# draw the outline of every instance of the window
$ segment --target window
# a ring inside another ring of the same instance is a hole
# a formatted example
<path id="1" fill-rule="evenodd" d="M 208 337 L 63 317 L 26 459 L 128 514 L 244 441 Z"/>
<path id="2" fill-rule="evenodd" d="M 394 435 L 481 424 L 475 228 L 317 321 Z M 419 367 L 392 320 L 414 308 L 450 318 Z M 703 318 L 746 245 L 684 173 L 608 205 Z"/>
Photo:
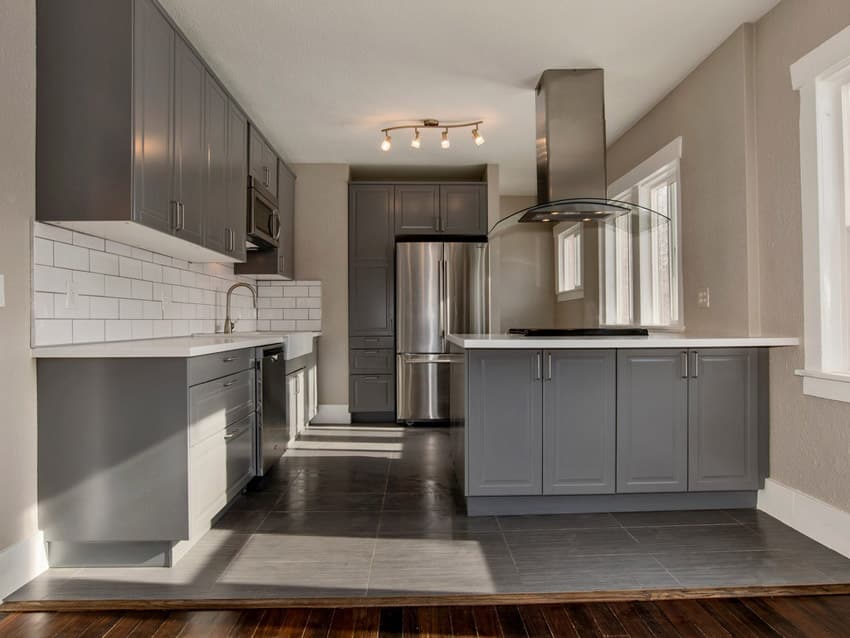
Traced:
<path id="1" fill-rule="evenodd" d="M 621 216 L 603 224 L 600 255 L 601 323 L 607 325 L 639 325 L 658 328 L 682 329 L 681 292 L 681 259 L 679 249 L 679 222 L 680 196 L 679 159 L 681 155 L 681 138 L 678 138 L 611 186 L 614 199 L 636 203 L 659 212 L 668 217 L 670 221 L 653 214 L 636 214 Z"/>
<path id="2" fill-rule="evenodd" d="M 803 389 L 806 394 L 850 403 L 850 26 L 799 60 L 791 66 L 792 85 L 800 94 L 800 133 L 804 306 L 805 368 L 796 372 L 804 378 Z"/>
<path id="3" fill-rule="evenodd" d="M 578 299 L 583 297 L 582 268 L 582 244 L 583 236 L 581 223 L 568 226 L 563 229 L 559 227 L 555 229 L 555 234 L 557 261 L 557 283 L 558 301 L 564 301 Z"/>

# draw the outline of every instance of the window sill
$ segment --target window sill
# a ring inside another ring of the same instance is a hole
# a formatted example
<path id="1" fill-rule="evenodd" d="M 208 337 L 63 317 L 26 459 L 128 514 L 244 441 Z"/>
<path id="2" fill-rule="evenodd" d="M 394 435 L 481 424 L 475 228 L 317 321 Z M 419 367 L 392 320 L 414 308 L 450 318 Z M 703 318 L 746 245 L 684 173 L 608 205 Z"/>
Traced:
<path id="1" fill-rule="evenodd" d="M 584 292 L 583 288 L 579 288 L 573 290 L 565 291 L 557 293 L 557 301 L 560 302 L 571 301 L 585 298 L 584 297 Z"/>
<path id="2" fill-rule="evenodd" d="M 837 401 L 850 403 L 850 374 L 799 369 L 794 371 L 796 375 L 803 378 L 803 393 L 807 395 Z"/>

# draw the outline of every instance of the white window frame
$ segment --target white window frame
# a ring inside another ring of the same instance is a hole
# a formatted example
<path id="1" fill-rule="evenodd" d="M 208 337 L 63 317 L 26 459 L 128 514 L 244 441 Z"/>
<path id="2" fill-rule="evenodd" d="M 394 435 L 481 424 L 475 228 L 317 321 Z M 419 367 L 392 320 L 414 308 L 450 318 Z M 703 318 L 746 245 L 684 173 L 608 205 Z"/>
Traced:
<path id="1" fill-rule="evenodd" d="M 850 403 L 850 271 L 848 256 L 848 236 L 850 225 L 850 118 L 850 26 L 831 38 L 790 66 L 792 86 L 800 94 L 800 151 L 804 305 L 804 368 L 795 372 L 803 378 L 803 394 Z"/>
<path id="2" fill-rule="evenodd" d="M 557 288 L 557 298 L 559 302 L 576 300 L 584 297 L 584 275 L 583 270 L 584 248 L 584 238 L 583 225 L 579 223 L 565 223 L 556 225 L 553 231 L 555 243 L 556 267 L 555 279 Z M 571 253 L 565 250 L 564 243 L 567 239 L 574 242 L 574 249 Z"/>
<path id="3" fill-rule="evenodd" d="M 607 326 L 632 325 L 637 324 L 655 331 L 672 332 L 681 332 L 685 330 L 684 316 L 681 243 L 681 180 L 680 161 L 682 154 L 682 137 L 677 137 L 622 177 L 609 185 L 608 194 L 613 199 L 636 202 L 645 205 L 648 192 L 662 176 L 667 176 L 672 172 L 672 180 L 677 184 L 675 195 L 675 213 L 671 220 L 671 234 L 675 239 L 673 247 L 672 264 L 674 271 L 673 301 L 677 318 L 669 324 L 659 324 L 645 321 L 646 309 L 642 299 L 641 288 L 651 286 L 651 282 L 645 277 L 646 269 L 641 267 L 641 259 L 645 259 L 647 251 L 641 249 L 641 243 L 648 240 L 646 233 L 641 233 L 633 226 L 632 239 L 629 260 L 632 286 L 631 305 L 628 311 L 629 323 L 612 323 L 607 321 L 611 292 L 611 268 L 606 266 L 606 244 L 604 232 L 600 234 L 600 248 L 599 252 L 600 266 L 600 324 Z M 630 219 L 633 225 L 638 223 L 638 219 Z"/>

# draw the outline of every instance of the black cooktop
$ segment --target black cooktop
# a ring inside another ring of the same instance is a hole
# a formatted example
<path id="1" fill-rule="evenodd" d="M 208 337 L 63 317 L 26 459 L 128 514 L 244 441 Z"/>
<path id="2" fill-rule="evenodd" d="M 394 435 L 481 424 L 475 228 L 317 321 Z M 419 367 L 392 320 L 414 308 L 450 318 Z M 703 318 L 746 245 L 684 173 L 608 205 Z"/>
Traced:
<path id="1" fill-rule="evenodd" d="M 568 329 L 536 329 L 514 328 L 508 330 L 508 333 L 530 337 L 565 337 L 594 336 L 603 337 L 626 336 L 648 336 L 648 330 L 644 328 L 590 328 Z"/>

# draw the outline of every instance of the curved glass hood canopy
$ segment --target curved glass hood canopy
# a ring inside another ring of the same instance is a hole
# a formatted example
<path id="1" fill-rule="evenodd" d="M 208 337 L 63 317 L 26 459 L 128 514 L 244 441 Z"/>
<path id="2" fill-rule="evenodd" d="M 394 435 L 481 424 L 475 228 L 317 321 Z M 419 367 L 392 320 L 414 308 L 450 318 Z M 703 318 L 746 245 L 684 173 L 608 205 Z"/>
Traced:
<path id="1" fill-rule="evenodd" d="M 606 222 L 628 215 L 638 217 L 640 229 L 671 221 L 665 215 L 636 203 L 607 198 L 607 169 L 604 94 L 604 70 L 595 69 L 551 69 L 543 72 L 536 90 L 536 137 L 538 204 L 514 213 L 496 223 L 488 234 L 498 233 L 519 223 L 575 223 Z"/>

